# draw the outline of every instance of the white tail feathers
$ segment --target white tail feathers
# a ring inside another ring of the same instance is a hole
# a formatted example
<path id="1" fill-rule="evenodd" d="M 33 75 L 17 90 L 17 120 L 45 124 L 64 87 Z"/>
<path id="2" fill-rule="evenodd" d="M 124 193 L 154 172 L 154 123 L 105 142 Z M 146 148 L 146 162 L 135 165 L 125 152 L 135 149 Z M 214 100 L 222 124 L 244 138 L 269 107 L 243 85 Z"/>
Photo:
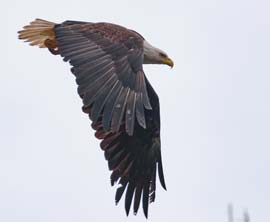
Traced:
<path id="1" fill-rule="evenodd" d="M 36 45 L 40 47 L 40 48 L 51 47 L 53 48 L 53 43 L 55 43 L 55 47 L 56 47 L 55 34 L 53 29 L 55 25 L 55 23 L 40 19 L 36 19 L 36 20 L 30 23 L 30 25 L 24 26 L 22 30 L 18 32 L 19 36 L 19 39 L 25 40 L 26 42 L 30 42 L 30 45 Z M 47 44 L 45 43 L 49 43 L 49 45 Z"/>

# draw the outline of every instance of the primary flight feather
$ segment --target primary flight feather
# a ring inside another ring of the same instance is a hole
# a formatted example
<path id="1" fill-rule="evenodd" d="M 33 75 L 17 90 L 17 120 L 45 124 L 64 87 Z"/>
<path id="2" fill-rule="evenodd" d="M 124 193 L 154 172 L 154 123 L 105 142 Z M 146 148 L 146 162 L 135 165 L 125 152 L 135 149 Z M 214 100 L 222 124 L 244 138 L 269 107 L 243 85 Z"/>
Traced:
<path id="1" fill-rule="evenodd" d="M 148 217 L 148 205 L 155 200 L 156 180 L 156 172 L 157 170 L 162 187 L 166 190 L 161 157 L 159 98 L 145 76 L 143 69 L 143 64 L 165 64 L 173 67 L 173 62 L 164 51 L 154 47 L 135 31 L 110 23 L 96 23 L 72 21 L 68 21 L 58 24 L 40 19 L 36 19 L 19 32 L 19 38 L 38 46 L 42 48 L 48 48 L 52 54 L 61 56 L 72 65 L 71 71 L 75 75 L 78 86 L 78 93 L 83 101 L 83 111 L 88 114 L 92 122 L 92 128 L 96 131 L 95 136 L 102 141 L 100 145 L 108 162 L 109 168 L 112 172 L 111 177 L 111 185 L 119 183 L 116 193 L 115 200 L 117 204 L 125 191 L 125 209 L 128 216 L 133 199 L 133 211 L 136 215 L 141 201 L 145 216 Z"/>

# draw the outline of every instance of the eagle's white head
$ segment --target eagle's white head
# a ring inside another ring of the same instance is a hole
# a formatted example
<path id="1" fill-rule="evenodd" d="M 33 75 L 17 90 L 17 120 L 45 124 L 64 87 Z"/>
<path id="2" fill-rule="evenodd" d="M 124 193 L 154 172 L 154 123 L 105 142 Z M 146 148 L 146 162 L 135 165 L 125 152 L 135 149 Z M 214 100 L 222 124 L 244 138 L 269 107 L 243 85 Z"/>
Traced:
<path id="1" fill-rule="evenodd" d="M 145 40 L 144 41 L 144 64 L 165 64 L 171 66 L 169 67 L 173 67 L 174 65 L 173 61 L 171 60 L 165 52 L 153 46 Z"/>

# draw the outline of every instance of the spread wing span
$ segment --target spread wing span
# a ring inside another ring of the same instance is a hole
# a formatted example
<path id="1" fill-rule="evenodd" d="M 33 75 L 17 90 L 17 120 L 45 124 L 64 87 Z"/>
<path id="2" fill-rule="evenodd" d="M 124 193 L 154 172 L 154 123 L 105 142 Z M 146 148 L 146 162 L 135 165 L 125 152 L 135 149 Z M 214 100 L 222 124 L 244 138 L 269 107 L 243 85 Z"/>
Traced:
<path id="1" fill-rule="evenodd" d="M 141 199 L 145 216 L 148 217 L 148 203 L 155 201 L 156 179 L 156 172 L 158 168 L 161 185 L 166 189 L 163 173 L 160 146 L 160 131 L 159 102 L 158 97 L 149 83 L 146 79 L 142 68 L 143 58 L 143 38 L 134 32 L 126 32 L 123 27 L 102 23 L 81 23 L 69 21 L 55 27 L 55 32 L 59 53 L 63 56 L 65 61 L 69 61 L 72 66 L 72 72 L 76 77 L 76 81 L 78 85 L 78 93 L 82 97 L 84 105 L 83 110 L 88 113 L 91 120 L 93 121 L 92 126 L 96 131 L 96 137 L 102 139 L 101 147 L 105 154 L 105 157 L 108 161 L 109 168 L 112 172 L 111 177 L 111 184 L 113 185 L 118 182 L 119 186 L 116 193 L 115 200 L 117 204 L 126 189 L 125 202 L 125 206 L 126 212 L 128 215 L 133 198 L 133 210 L 136 215 Z"/>

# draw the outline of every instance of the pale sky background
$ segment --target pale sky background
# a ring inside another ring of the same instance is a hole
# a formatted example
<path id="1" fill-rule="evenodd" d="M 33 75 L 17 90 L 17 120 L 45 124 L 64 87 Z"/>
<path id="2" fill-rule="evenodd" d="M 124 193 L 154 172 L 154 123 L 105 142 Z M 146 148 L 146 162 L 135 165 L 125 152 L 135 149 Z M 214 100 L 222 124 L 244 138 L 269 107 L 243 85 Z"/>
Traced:
<path id="1" fill-rule="evenodd" d="M 81 101 L 76 91 L 76 85 L 68 63 L 64 63 L 62 59 L 36 47 L 30 47 L 17 39 L 17 31 L 37 17 L 57 22 L 68 20 L 97 21 L 106 21 L 120 24 L 138 31 L 152 44 L 166 51 L 175 62 L 175 68 L 171 70 L 165 66 L 146 66 L 144 70 L 160 98 L 162 128 L 161 133 L 164 170 L 168 191 L 164 191 L 158 184 L 156 202 L 150 205 L 149 221 L 157 222 L 172 221 L 195 222 L 227 222 L 226 208 L 229 201 L 235 205 L 236 217 L 241 217 L 242 210 L 248 208 L 252 222 L 270 222 L 270 42 L 270 2 L 266 0 L 208 0 L 124 1 L 82 0 L 70 1 L 34 0 L 28 1 L 10 0 L 1 2 L 1 35 L 1 55 L 0 94 L 1 100 L 0 133 L 0 222 L 54 222 L 145 221 L 142 210 L 135 216 L 131 215 L 127 218 L 124 211 L 123 201 L 116 207 L 114 203 L 115 188 L 110 186 L 108 167 L 86 115 L 81 112 Z"/>

